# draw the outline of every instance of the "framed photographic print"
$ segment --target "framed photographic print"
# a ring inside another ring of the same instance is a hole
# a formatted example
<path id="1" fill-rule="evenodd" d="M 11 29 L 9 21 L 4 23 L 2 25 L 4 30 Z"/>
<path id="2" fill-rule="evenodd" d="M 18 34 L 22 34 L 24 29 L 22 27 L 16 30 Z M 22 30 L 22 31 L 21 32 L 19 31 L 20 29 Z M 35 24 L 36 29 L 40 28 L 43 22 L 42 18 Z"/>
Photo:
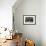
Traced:
<path id="1" fill-rule="evenodd" d="M 36 15 L 23 15 L 23 24 L 26 25 L 35 25 L 36 23 Z"/>

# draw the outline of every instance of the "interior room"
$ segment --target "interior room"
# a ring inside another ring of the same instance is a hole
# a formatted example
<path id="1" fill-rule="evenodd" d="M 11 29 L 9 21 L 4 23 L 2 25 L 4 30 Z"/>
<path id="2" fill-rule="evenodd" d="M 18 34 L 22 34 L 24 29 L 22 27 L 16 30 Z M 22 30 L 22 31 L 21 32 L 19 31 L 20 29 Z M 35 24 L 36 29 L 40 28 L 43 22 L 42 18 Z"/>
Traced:
<path id="1" fill-rule="evenodd" d="M 0 0 L 0 46 L 46 46 L 46 0 Z"/>

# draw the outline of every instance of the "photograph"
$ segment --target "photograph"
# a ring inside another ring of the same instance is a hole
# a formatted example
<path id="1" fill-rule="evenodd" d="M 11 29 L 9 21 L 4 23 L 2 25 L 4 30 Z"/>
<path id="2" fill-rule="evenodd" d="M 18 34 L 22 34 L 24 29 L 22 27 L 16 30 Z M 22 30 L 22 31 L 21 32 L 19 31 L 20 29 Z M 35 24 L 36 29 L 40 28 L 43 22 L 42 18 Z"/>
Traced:
<path id="1" fill-rule="evenodd" d="M 23 24 L 26 25 L 35 25 L 36 23 L 36 15 L 24 15 L 23 18 Z"/>

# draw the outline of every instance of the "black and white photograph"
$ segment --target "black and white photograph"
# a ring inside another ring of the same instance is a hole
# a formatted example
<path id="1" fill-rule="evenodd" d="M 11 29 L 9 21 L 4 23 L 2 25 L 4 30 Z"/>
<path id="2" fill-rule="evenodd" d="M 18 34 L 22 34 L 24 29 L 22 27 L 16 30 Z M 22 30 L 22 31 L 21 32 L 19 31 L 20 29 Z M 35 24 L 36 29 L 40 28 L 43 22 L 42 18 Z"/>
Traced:
<path id="1" fill-rule="evenodd" d="M 24 15 L 23 18 L 23 24 L 28 25 L 35 25 L 36 23 L 36 15 Z"/>

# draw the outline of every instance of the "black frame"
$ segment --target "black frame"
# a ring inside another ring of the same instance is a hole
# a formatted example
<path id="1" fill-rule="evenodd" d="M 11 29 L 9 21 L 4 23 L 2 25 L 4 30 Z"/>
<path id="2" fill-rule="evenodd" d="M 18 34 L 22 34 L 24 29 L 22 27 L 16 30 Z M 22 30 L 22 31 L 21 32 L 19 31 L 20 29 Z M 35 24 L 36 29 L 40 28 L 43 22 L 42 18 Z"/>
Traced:
<path id="1" fill-rule="evenodd" d="M 36 25 L 36 15 L 23 15 L 23 25 Z M 33 24 L 25 24 L 24 22 L 24 18 L 25 16 L 29 16 L 30 17 L 34 16 L 35 18 L 35 23 Z"/>

